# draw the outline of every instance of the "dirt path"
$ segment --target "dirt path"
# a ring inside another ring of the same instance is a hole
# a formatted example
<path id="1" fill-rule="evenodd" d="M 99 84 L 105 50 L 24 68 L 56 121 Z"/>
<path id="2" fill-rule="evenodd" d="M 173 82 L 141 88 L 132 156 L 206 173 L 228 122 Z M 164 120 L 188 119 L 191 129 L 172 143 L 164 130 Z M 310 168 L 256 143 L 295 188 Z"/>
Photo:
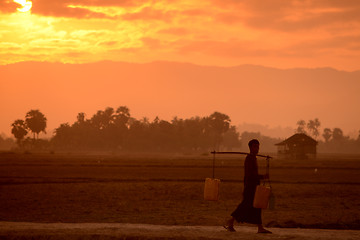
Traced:
<path id="1" fill-rule="evenodd" d="M 360 239 L 360 231 L 350 230 L 330 230 L 308 229 L 289 229 L 271 228 L 274 234 L 261 235 L 255 233 L 256 228 L 244 226 L 236 226 L 237 232 L 233 233 L 227 232 L 220 226 L 172 226 L 160 225 L 138 224 L 116 223 L 41 223 L 19 222 L 0 222 L 0 239 L 4 240 L 11 239 L 50 239 L 54 240 L 63 239 L 69 240 L 76 239 L 101 239 L 105 240 L 110 239 L 199 239 L 203 240 L 208 239 L 270 239 L 290 239 L 294 240 L 303 239 L 323 239 L 354 240 Z"/>

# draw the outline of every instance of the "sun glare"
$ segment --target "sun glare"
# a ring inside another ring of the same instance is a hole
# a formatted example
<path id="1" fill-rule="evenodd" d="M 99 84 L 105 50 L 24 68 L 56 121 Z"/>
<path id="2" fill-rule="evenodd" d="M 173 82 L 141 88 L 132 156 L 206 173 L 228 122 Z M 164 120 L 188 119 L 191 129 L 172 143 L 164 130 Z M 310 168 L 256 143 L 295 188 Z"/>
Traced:
<path id="1" fill-rule="evenodd" d="M 32 7 L 32 3 L 31 1 L 23 0 L 15 0 L 13 1 L 21 5 L 21 7 L 16 9 L 20 12 L 26 12 L 30 11 L 30 10 Z"/>

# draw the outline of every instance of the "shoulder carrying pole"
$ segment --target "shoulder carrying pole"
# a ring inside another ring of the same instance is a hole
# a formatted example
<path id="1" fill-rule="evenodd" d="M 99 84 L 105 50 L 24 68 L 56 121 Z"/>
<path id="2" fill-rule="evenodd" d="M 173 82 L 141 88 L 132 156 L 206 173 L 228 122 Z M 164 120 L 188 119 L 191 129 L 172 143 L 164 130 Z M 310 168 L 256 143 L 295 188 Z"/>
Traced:
<path id="1" fill-rule="evenodd" d="M 212 151 L 211 154 L 214 154 L 215 157 L 215 154 L 238 154 L 247 155 L 250 153 L 242 152 L 222 152 Z M 271 156 L 267 155 L 262 155 L 258 154 L 255 156 L 263 157 L 268 159 L 272 158 Z"/>
<path id="2" fill-rule="evenodd" d="M 213 154 L 213 178 L 215 178 L 215 155 L 218 154 L 238 154 L 247 155 L 250 153 L 242 152 L 222 152 L 212 151 L 211 154 Z M 257 154 L 256 156 L 267 158 L 266 159 L 267 163 L 266 172 L 269 176 L 269 159 L 272 158 L 271 156 L 267 155 L 268 156 Z"/>

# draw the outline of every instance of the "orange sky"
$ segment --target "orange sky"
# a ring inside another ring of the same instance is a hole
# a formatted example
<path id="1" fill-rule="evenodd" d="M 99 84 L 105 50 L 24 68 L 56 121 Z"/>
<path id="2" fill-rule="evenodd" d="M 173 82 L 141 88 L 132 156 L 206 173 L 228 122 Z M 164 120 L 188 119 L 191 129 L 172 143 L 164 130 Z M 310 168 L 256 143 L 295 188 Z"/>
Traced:
<path id="1" fill-rule="evenodd" d="M 186 62 L 206 66 L 236 66 L 244 64 L 252 64 L 283 69 L 294 68 L 310 68 L 329 67 L 340 70 L 351 71 L 360 70 L 360 1 L 356 0 L 194 0 L 166 0 L 162 1 L 148 0 L 15 0 L 0 0 L 0 66 L 26 61 L 58 62 L 71 64 L 96 62 L 105 60 L 144 63 L 156 61 Z M 350 131 L 360 129 L 354 122 L 360 122 L 360 113 L 354 113 L 354 106 L 360 105 L 359 98 L 352 96 L 351 105 L 345 106 L 342 113 L 345 117 L 336 122 L 331 122 L 331 116 L 324 114 L 322 119 L 314 108 L 309 112 L 301 112 L 285 121 L 280 114 L 277 120 L 273 115 L 271 122 L 255 122 L 276 127 L 278 123 L 284 127 L 289 126 L 293 127 L 299 118 L 310 119 L 318 117 L 330 127 L 341 127 Z M 129 105 L 130 109 L 147 109 L 148 112 L 138 111 L 135 117 L 146 116 L 150 112 L 164 116 L 161 106 L 152 110 L 146 106 L 130 105 L 123 99 L 106 100 L 102 105 L 87 105 L 83 98 L 77 109 L 66 113 L 66 108 L 58 110 L 63 114 L 62 122 L 72 122 L 79 111 L 87 111 L 89 117 L 96 111 L 108 106 Z M 16 101 L 17 96 L 0 97 L 0 110 L 12 109 L 10 119 L 24 116 L 30 109 L 51 109 L 48 99 L 30 101 L 25 104 Z M 185 112 L 186 106 L 177 113 L 171 113 L 182 117 L 189 117 L 196 113 L 203 116 L 215 110 L 223 111 L 233 117 L 230 112 L 238 110 L 236 104 L 227 107 L 225 103 L 217 108 L 210 106 L 200 105 L 191 112 Z M 20 82 L 18 86 L 25 86 L 39 76 L 40 72 L 27 71 L 23 79 L 7 79 Z M 306 106 L 323 106 L 327 104 L 319 92 L 318 100 L 302 104 Z M 275 103 L 265 98 L 258 103 L 270 112 Z M 0 92 L 9 92 L 10 84 L 2 81 L 0 75 Z M 0 131 L 9 134 L 8 120 L 1 122 Z M 57 118 L 56 114 L 43 111 L 49 120 Z M 342 96 L 346 96 L 346 91 L 357 92 L 351 87 L 342 89 Z M 275 86 L 270 86 L 266 89 L 258 89 L 259 92 L 271 91 Z M 58 127 L 59 122 L 48 122 L 52 128 Z M 239 123 L 254 119 L 239 118 Z M 12 101 L 11 107 L 3 104 L 8 101 Z M 346 118 L 351 118 L 351 126 L 347 124 Z M 283 95 L 291 98 L 291 92 Z M 286 99 L 290 107 L 293 102 Z M 298 104 L 301 99 L 294 99 Z M 336 99 L 331 102 L 336 104 Z"/>
<path id="2" fill-rule="evenodd" d="M 282 68 L 305 67 L 331 67 L 342 70 L 359 70 L 360 54 L 360 1 L 356 0 L 228 0 L 166 0 L 162 1 L 148 0 L 51 0 L 17 1 L 32 2 L 31 10 L 24 13 L 18 11 L 20 5 L 10 0 L 0 0 L 0 65 L 29 60 L 72 63 L 95 62 L 101 60 L 140 62 L 150 62 L 156 60 L 165 60 L 196 63 L 201 65 L 230 66 L 242 64 L 254 64 Z"/>

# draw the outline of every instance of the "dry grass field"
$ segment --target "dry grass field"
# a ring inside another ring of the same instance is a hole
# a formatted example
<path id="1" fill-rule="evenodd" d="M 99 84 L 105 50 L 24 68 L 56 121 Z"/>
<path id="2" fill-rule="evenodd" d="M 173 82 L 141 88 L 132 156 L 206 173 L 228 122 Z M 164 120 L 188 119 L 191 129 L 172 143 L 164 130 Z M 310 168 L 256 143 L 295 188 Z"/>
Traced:
<path id="1" fill-rule="evenodd" d="M 203 200 L 204 179 L 212 176 L 212 155 L 88 155 L 54 154 L 25 154 L 3 153 L 0 156 L 0 221 L 43 222 L 59 222 L 78 223 L 82 222 L 135 223 L 142 223 L 172 225 L 221 225 L 241 200 L 243 185 L 243 164 L 244 156 L 216 156 L 215 178 L 221 178 L 220 191 L 220 201 L 214 202 Z M 263 211 L 263 225 L 277 227 L 329 228 L 340 229 L 360 229 L 360 156 L 329 156 L 320 156 L 315 160 L 305 160 L 301 161 L 272 159 L 270 169 L 273 190 L 276 197 L 276 209 Z M 260 159 L 260 173 L 264 171 L 264 160 Z"/>

